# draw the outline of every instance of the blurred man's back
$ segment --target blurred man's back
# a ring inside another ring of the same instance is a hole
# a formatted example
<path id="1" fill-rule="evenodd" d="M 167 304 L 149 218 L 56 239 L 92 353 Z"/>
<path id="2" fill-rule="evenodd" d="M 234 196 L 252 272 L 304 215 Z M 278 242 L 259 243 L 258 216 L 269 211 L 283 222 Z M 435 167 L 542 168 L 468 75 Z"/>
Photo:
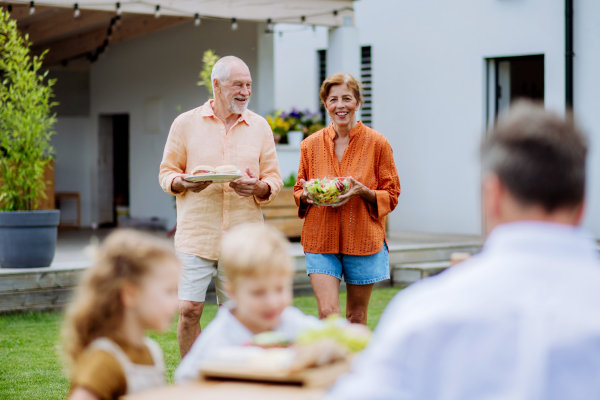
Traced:
<path id="1" fill-rule="evenodd" d="M 339 381 L 330 394 L 329 399 L 594 399 L 600 398 L 600 260 L 597 243 L 591 235 L 579 228 L 584 205 L 586 141 L 570 118 L 564 119 L 529 104 L 519 104 L 500 122 L 483 147 L 483 191 L 486 226 L 491 232 L 481 253 L 438 276 L 428 279 L 402 291 L 392 302 L 384 314 L 369 347 L 354 363 L 353 373 Z"/>

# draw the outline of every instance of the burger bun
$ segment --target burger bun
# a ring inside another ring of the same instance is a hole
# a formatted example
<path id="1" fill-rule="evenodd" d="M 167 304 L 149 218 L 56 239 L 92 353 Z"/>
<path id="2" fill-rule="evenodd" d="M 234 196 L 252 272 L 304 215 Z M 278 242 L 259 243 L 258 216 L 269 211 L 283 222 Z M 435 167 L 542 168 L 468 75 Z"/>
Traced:
<path id="1" fill-rule="evenodd" d="M 224 165 L 215 168 L 215 172 L 219 174 L 235 174 L 239 173 L 239 172 L 238 168 L 234 165 Z"/>
<path id="2" fill-rule="evenodd" d="M 215 174 L 215 170 L 216 169 L 211 166 L 205 165 L 199 165 L 192 170 L 192 175 L 202 175 Z"/>

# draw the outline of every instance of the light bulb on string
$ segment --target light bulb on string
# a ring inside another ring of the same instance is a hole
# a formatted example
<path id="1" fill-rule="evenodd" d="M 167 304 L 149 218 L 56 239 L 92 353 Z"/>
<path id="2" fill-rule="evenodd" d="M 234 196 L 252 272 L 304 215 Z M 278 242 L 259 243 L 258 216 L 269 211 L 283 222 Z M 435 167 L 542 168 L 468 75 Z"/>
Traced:
<path id="1" fill-rule="evenodd" d="M 201 25 L 201 21 L 200 17 L 198 13 L 196 13 L 195 16 L 194 22 L 194 26 L 198 27 L 199 26 Z"/>
<path id="2" fill-rule="evenodd" d="M 305 16 L 301 16 L 301 23 L 304 24 L 306 23 L 306 18 Z"/>
<path id="3" fill-rule="evenodd" d="M 35 11 L 35 6 L 34 1 L 31 1 L 30 4 L 29 15 L 33 15 L 34 14 L 36 10 Z"/>
<path id="4" fill-rule="evenodd" d="M 75 3 L 74 8 L 74 18 L 79 18 L 81 13 L 80 14 L 80 10 L 78 4 L 79 3 Z"/>
<path id="5" fill-rule="evenodd" d="M 237 19 L 236 18 L 232 18 L 232 20 L 231 29 L 235 31 L 236 30 L 238 29 Z"/>
<path id="6" fill-rule="evenodd" d="M 121 16 L 122 10 L 121 11 L 121 6 L 120 2 L 117 2 L 116 5 L 116 12 L 117 16 Z"/>
<path id="7" fill-rule="evenodd" d="M 116 15 L 115 18 L 115 22 L 116 20 L 115 24 L 117 28 L 120 28 L 122 24 L 122 19 L 120 15 Z"/>
<path id="8" fill-rule="evenodd" d="M 271 18 L 270 17 L 267 21 L 268 26 L 268 30 L 272 32 L 274 29 L 274 25 Z"/>
<path id="9" fill-rule="evenodd" d="M 12 13 L 12 4 L 9 4 L 7 7 L 8 13 Z"/>
<path id="10" fill-rule="evenodd" d="M 154 15 L 156 19 L 160 18 L 161 16 L 161 14 L 160 5 L 156 5 L 156 9 L 154 10 L 156 10 Z"/>

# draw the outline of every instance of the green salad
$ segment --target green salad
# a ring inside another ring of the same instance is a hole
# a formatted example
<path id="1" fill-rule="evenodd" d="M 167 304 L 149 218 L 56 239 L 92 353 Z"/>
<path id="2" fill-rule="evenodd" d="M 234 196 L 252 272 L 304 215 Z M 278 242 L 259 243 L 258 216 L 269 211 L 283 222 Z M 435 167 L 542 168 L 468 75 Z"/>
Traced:
<path id="1" fill-rule="evenodd" d="M 362 351 L 367 345 L 371 336 L 371 331 L 364 325 L 350 323 L 344 318 L 334 315 L 330 315 L 325 319 L 322 327 L 308 330 L 301 333 L 296 339 L 296 343 L 302 345 L 309 345 L 321 340 L 332 340 L 344 347 L 349 351 L 354 353 Z"/>
<path id="2" fill-rule="evenodd" d="M 336 177 L 336 178 L 311 179 L 305 183 L 305 187 L 308 193 L 309 198 L 313 200 L 316 205 L 323 206 L 330 206 L 335 205 L 339 202 L 338 197 L 348 192 L 350 185 L 350 180 L 347 178 L 340 178 Z"/>

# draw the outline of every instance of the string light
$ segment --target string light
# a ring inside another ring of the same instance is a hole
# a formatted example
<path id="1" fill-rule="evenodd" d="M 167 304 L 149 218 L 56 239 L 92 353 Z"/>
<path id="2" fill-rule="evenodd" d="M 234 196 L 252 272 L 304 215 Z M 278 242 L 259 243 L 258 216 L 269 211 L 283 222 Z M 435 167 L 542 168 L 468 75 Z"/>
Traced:
<path id="1" fill-rule="evenodd" d="M 12 13 L 12 4 L 9 4 L 7 8 L 8 12 L 11 13 Z"/>
<path id="2" fill-rule="evenodd" d="M 154 15 L 156 19 L 160 18 L 161 16 L 160 5 L 156 5 L 155 14 L 156 15 Z"/>
<path id="3" fill-rule="evenodd" d="M 236 30 L 238 29 L 237 19 L 236 18 L 232 18 L 232 20 L 231 29 L 235 31 Z"/>
<path id="4" fill-rule="evenodd" d="M 33 15 L 34 14 L 36 10 L 35 11 L 35 6 L 34 1 L 31 1 L 30 4 L 29 15 Z"/>
<path id="5" fill-rule="evenodd" d="M 122 10 L 121 11 L 121 6 L 120 2 L 117 2 L 116 5 L 116 12 L 117 16 L 121 16 Z"/>
<path id="6" fill-rule="evenodd" d="M 304 24 L 306 23 L 306 16 L 301 16 L 301 23 Z"/>
<path id="7" fill-rule="evenodd" d="M 81 13 L 80 14 L 80 10 L 78 4 L 79 3 L 75 3 L 74 8 L 74 18 L 79 18 Z"/>
<path id="8" fill-rule="evenodd" d="M 122 20 L 121 15 L 117 15 L 113 18 L 115 18 L 115 23 L 118 29 L 119 27 L 120 29 L 122 22 Z"/>
<path id="9" fill-rule="evenodd" d="M 339 11 L 335 10 L 333 12 L 334 17 L 337 17 L 338 16 L 338 12 Z"/>
<path id="10" fill-rule="evenodd" d="M 268 26 L 268 30 L 272 32 L 274 29 L 274 25 L 271 18 L 270 17 L 267 21 Z"/>
<path id="11" fill-rule="evenodd" d="M 194 22 L 194 26 L 198 27 L 199 26 L 201 25 L 201 21 L 200 17 L 198 13 L 196 13 L 195 16 Z"/>

